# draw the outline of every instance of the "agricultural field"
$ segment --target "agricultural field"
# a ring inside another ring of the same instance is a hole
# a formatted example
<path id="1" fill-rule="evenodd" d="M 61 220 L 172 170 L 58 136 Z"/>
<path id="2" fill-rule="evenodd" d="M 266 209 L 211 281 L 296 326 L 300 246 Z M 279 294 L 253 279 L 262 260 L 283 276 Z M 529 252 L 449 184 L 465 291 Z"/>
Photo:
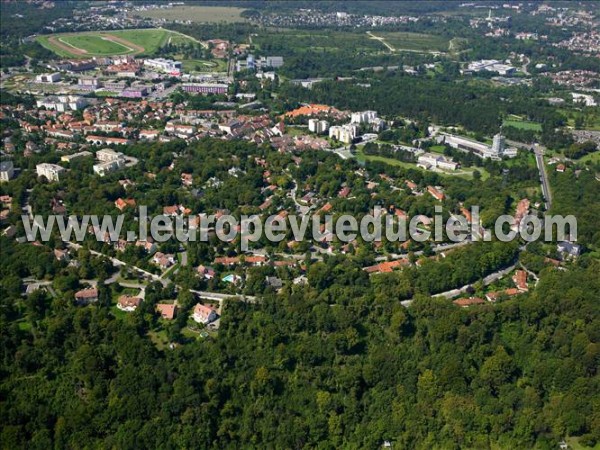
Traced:
<path id="1" fill-rule="evenodd" d="M 155 29 L 137 29 L 117 31 L 72 33 L 48 35 L 40 35 L 37 39 L 40 44 L 62 57 L 71 58 L 86 58 L 94 56 L 127 55 L 152 55 L 162 46 L 170 41 L 180 43 L 187 40 L 192 42 L 192 38 L 164 29 L 157 28 Z"/>
<path id="2" fill-rule="evenodd" d="M 247 21 L 240 15 L 244 10 L 243 8 L 229 7 L 199 6 L 178 6 L 171 8 L 152 9 L 145 11 L 134 11 L 131 15 L 145 18 L 156 19 L 163 19 L 167 21 L 188 20 L 197 23 L 218 23 L 223 22 L 230 23 Z"/>
<path id="3" fill-rule="evenodd" d="M 449 49 L 449 40 L 441 36 L 409 32 L 377 32 L 376 35 L 386 46 L 394 51 L 432 52 L 447 52 Z"/>

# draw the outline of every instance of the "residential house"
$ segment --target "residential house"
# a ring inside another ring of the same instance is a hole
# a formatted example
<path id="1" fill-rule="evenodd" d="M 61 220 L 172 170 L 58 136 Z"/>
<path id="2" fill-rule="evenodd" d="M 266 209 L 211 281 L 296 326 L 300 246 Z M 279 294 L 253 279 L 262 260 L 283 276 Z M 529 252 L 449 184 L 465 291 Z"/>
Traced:
<path id="1" fill-rule="evenodd" d="M 511 297 L 520 293 L 519 289 L 515 288 L 508 288 L 503 291 L 499 291 L 489 292 L 486 295 L 486 299 L 491 302 L 496 302 L 501 296 L 510 297 Z"/>
<path id="2" fill-rule="evenodd" d="M 182 173 L 181 176 L 181 181 L 184 186 L 192 186 L 193 182 L 193 177 L 191 173 Z"/>
<path id="3" fill-rule="evenodd" d="M 133 199 L 126 199 L 118 198 L 115 202 L 115 207 L 122 211 L 126 208 L 129 207 L 135 208 L 137 202 Z"/>
<path id="4" fill-rule="evenodd" d="M 477 305 L 485 304 L 485 300 L 482 299 L 477 297 L 472 297 L 468 298 L 461 298 L 453 301 L 453 303 L 457 306 L 465 308 L 470 306 Z"/>
<path id="5" fill-rule="evenodd" d="M 75 300 L 76 304 L 81 305 L 87 305 L 98 301 L 98 290 L 95 288 L 88 288 L 79 291 L 75 293 Z"/>
<path id="6" fill-rule="evenodd" d="M 575 244 L 568 241 L 563 241 L 557 244 L 557 251 L 564 256 L 571 257 L 576 257 L 580 255 L 581 251 L 581 247 L 579 244 Z"/>
<path id="7" fill-rule="evenodd" d="M 171 320 L 175 317 L 177 309 L 177 305 L 173 303 L 174 304 L 168 303 L 160 303 L 156 305 L 156 311 L 159 312 L 162 318 L 167 320 Z"/>
<path id="8" fill-rule="evenodd" d="M 259 255 L 250 255 L 245 257 L 245 263 L 249 265 L 257 266 L 261 266 L 265 264 L 267 259 L 265 256 Z"/>
<path id="9" fill-rule="evenodd" d="M 197 269 L 197 271 L 198 275 L 206 279 L 210 279 L 214 278 L 215 274 L 215 270 L 212 267 L 208 266 L 200 265 Z"/>
<path id="10" fill-rule="evenodd" d="M 123 295 L 118 298 L 117 308 L 123 311 L 130 312 L 134 311 L 141 303 L 142 299 L 138 297 L 135 297 L 127 295 Z"/>
<path id="11" fill-rule="evenodd" d="M 58 262 L 59 261 L 68 261 L 69 257 L 68 251 L 66 250 L 58 249 L 54 249 L 54 255 Z"/>
<path id="12" fill-rule="evenodd" d="M 205 324 L 212 322 L 217 319 L 217 315 L 215 311 L 212 307 L 198 303 L 194 308 L 192 317 L 194 321 L 198 323 Z"/>
<path id="13" fill-rule="evenodd" d="M 512 278 L 512 279 L 516 286 L 519 291 L 524 292 L 528 291 L 527 278 L 527 272 L 524 270 L 517 270 Z"/>
<path id="14" fill-rule="evenodd" d="M 444 200 L 445 196 L 443 192 L 438 188 L 432 186 L 428 186 L 427 189 L 427 190 L 436 200 L 440 201 Z"/>
<path id="15" fill-rule="evenodd" d="M 174 255 L 170 254 L 165 254 L 161 252 L 157 252 L 152 259 L 152 261 L 156 264 L 162 269 L 164 270 L 170 267 L 175 264 L 175 259 Z"/>
<path id="16" fill-rule="evenodd" d="M 363 270 L 367 272 L 368 274 L 372 274 L 389 273 L 396 269 L 406 266 L 410 265 L 409 259 L 400 259 L 393 261 L 388 261 L 376 264 L 372 266 L 366 267 Z"/>
<path id="17" fill-rule="evenodd" d="M 280 278 L 276 277 L 271 277 L 267 276 L 266 278 L 266 282 L 268 286 L 274 288 L 272 289 L 278 290 L 282 288 L 283 286 L 283 282 Z"/>

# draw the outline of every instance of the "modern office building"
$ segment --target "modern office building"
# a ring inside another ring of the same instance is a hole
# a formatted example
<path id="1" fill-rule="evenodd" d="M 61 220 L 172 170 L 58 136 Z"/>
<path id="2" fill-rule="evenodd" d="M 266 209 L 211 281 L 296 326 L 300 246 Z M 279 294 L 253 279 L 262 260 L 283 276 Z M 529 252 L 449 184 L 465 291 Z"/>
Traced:
<path id="1" fill-rule="evenodd" d="M 182 62 L 163 58 L 157 58 L 155 59 L 147 59 L 143 62 L 145 67 L 149 68 L 173 75 L 177 76 L 182 74 Z"/>

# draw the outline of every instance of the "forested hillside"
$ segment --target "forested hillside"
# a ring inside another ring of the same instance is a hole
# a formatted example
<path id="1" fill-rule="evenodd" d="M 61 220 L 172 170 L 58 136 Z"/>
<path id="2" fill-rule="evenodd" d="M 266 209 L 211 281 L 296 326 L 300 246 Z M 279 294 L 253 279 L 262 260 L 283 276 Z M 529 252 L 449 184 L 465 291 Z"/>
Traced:
<path id="1" fill-rule="evenodd" d="M 194 342 L 162 353 L 145 336 L 152 319 L 151 306 L 118 320 L 104 307 L 77 308 L 55 300 L 52 309 L 42 294 L 37 294 L 28 319 L 32 326 L 6 325 L 11 307 L 2 305 L 2 448 L 180 448 L 377 448 L 386 439 L 399 448 L 555 448 L 556 441 L 568 435 L 581 436 L 580 442 L 592 445 L 600 439 L 599 379 L 600 342 L 600 266 L 595 260 L 566 272 L 548 268 L 534 293 L 516 300 L 472 310 L 458 309 L 447 301 L 420 297 L 406 310 L 385 286 L 393 285 L 395 274 L 376 284 L 355 275 L 355 266 L 331 259 L 337 281 L 326 288 L 297 287 L 257 304 L 228 302 L 218 339 Z M 150 305 L 163 295 L 156 287 L 149 287 L 145 303 Z"/>

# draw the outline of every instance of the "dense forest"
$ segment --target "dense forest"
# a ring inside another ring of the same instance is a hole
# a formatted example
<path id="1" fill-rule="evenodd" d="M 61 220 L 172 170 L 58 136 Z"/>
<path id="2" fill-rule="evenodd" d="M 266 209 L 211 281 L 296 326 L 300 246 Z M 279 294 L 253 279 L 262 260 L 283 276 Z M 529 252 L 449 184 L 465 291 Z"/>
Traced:
<path id="1" fill-rule="evenodd" d="M 473 310 L 460 310 L 446 301 L 420 297 L 406 310 L 388 289 L 396 275 L 372 280 L 353 276 L 353 267 L 332 259 L 336 282 L 327 287 L 297 287 L 254 304 L 229 301 L 218 337 L 159 352 L 145 336 L 153 317 L 146 308 L 122 319 L 115 319 L 104 306 L 79 308 L 33 293 L 25 327 L 9 321 L 15 313 L 12 301 L 3 298 L 2 321 L 1 411 L 3 448 L 80 448 L 85 441 L 87 447 L 138 448 L 377 448 L 387 439 L 399 448 L 556 448 L 556 442 L 567 436 L 581 436 L 580 442 L 591 446 L 600 440 L 600 411 L 598 407 L 600 348 L 599 266 L 597 261 L 565 272 L 548 269 L 534 293 L 512 301 Z M 148 303 L 162 298 L 159 287 L 148 288 Z"/>

